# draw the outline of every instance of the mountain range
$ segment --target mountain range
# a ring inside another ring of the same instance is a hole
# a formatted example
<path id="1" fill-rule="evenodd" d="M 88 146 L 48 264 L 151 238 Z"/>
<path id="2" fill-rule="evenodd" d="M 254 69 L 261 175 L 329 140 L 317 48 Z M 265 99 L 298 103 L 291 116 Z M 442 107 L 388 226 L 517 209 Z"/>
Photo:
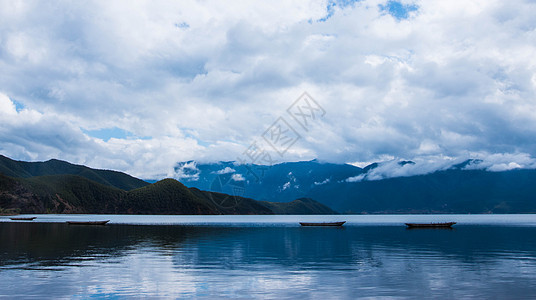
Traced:
<path id="1" fill-rule="evenodd" d="M 362 214 L 375 213 L 536 213 L 536 169 L 516 169 L 497 172 L 489 171 L 480 166 L 481 160 L 467 160 L 442 169 L 423 174 L 388 177 L 378 176 L 377 170 L 383 167 L 382 163 L 373 163 L 363 168 L 347 164 L 339 164 L 323 163 L 315 160 L 308 161 L 283 163 L 270 166 L 250 165 L 238 165 L 233 162 L 224 162 L 204 164 L 193 161 L 177 163 L 175 170 L 176 177 L 187 186 L 206 190 L 231 193 L 264 201 L 283 202 L 302 197 L 312 198 L 342 213 L 357 213 Z M 402 161 L 395 164 L 398 170 L 410 169 L 415 163 L 410 161 Z"/>
<path id="2" fill-rule="evenodd" d="M 205 191 L 195 188 L 188 188 L 175 179 L 165 179 L 151 184 L 142 180 L 121 172 L 95 169 L 58 160 L 51 160 L 44 162 L 31 162 L 15 161 L 0 154 L 0 213 L 74 213 L 97 214 L 335 214 L 333 210 L 311 199 L 303 198 L 281 203 L 258 201 L 245 197 Z"/>
<path id="3" fill-rule="evenodd" d="M 385 163 L 374 163 L 362 168 L 347 164 L 322 163 L 317 160 L 276 164 L 271 166 L 251 165 L 238 165 L 233 162 L 224 162 L 203 164 L 193 161 L 178 163 L 175 167 L 175 179 L 145 181 L 121 172 L 95 169 L 54 159 L 44 162 L 30 162 L 16 161 L 0 155 L 0 213 L 14 212 L 29 213 L 92 213 L 143 214 L 331 214 L 336 212 L 365 214 L 392 213 L 536 213 L 536 169 L 516 169 L 504 171 L 490 171 L 480 167 L 481 160 L 469 160 L 441 169 L 418 175 L 400 172 L 404 176 L 384 177 L 378 175 L 380 170 L 385 167 Z M 410 161 L 401 161 L 394 165 L 400 170 L 408 169 L 415 164 Z"/>

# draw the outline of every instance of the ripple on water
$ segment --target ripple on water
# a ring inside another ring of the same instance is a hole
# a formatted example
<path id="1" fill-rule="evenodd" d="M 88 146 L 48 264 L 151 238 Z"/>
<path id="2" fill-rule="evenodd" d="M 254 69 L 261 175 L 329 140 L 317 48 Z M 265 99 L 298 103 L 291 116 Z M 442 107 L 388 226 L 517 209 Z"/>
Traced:
<path id="1" fill-rule="evenodd" d="M 199 297 L 320 298 L 389 297 L 419 298 L 424 297 L 467 298 L 524 298 L 536 294 L 533 284 L 536 280 L 536 242 L 528 237 L 535 236 L 535 226 L 464 225 L 450 231 L 422 230 L 406 230 L 404 226 L 348 226 L 341 230 L 330 228 L 303 228 L 296 226 L 150 226 L 112 225 L 98 228 L 90 227 L 72 227 L 52 223 L 16 224 L 7 222 L 0 225 L 0 297 L 13 298 L 26 298 L 44 296 L 55 298 L 155 297 L 163 298 Z"/>

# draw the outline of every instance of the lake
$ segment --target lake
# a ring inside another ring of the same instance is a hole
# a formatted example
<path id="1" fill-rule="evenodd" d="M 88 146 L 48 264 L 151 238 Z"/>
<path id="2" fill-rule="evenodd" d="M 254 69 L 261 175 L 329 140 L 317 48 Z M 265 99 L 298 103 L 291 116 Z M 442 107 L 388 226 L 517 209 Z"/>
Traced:
<path id="1" fill-rule="evenodd" d="M 536 215 L 361 215 L 339 216 L 135 216 L 113 215 L 37 215 L 34 221 L 12 221 L 7 217 L 0 217 L 0 298 L 63 298 L 76 299 L 99 298 L 274 298 L 348 299 L 373 297 L 394 298 L 462 298 L 485 299 L 494 298 L 523 299 L 536 298 Z M 452 221 L 459 222 L 451 229 L 405 229 L 404 222 Z M 300 227 L 297 221 L 329 221 L 347 220 L 343 228 Z M 109 220 L 106 226 L 66 225 L 65 220 Z"/>

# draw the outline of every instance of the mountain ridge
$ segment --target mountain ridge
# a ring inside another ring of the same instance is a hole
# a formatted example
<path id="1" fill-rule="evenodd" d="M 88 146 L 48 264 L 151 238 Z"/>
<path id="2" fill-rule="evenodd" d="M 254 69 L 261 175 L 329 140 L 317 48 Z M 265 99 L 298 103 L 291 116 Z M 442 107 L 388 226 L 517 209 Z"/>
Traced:
<path id="1" fill-rule="evenodd" d="M 212 182 L 225 182 L 232 187 L 238 185 L 245 191 L 244 196 L 271 202 L 291 201 L 303 197 L 312 198 L 342 213 L 376 214 L 389 213 L 536 213 L 536 169 L 516 169 L 501 171 L 489 171 L 482 166 L 483 160 L 469 159 L 461 162 L 454 162 L 449 166 L 441 166 L 434 171 L 418 170 L 415 162 L 405 161 L 382 163 L 372 163 L 362 168 L 346 164 L 329 164 L 313 161 L 294 163 L 285 163 L 271 166 L 237 165 L 231 162 L 208 164 L 198 164 L 194 162 L 176 164 L 178 170 L 188 168 L 187 172 L 179 173 L 188 175 L 182 181 L 186 186 L 209 190 L 220 190 L 221 186 Z M 388 177 L 387 167 L 394 167 L 393 177 Z M 245 179 L 239 182 L 233 181 L 233 177 Z M 250 173 L 257 171 L 256 177 Z"/>
<path id="2" fill-rule="evenodd" d="M 148 185 L 149 183 L 124 173 L 118 171 L 97 169 L 90 168 L 82 165 L 78 165 L 55 159 L 51 159 L 43 162 L 29 162 L 13 160 L 0 154 L 0 173 L 15 178 L 27 178 L 45 175 L 78 175 L 102 184 L 119 188 L 125 190 L 129 190 Z"/>
<path id="3" fill-rule="evenodd" d="M 73 165 L 66 162 L 55 160 L 51 166 L 49 161 L 43 163 L 31 163 L 14 161 L 3 157 L 0 163 L 0 214 L 19 213 L 69 213 L 92 214 L 201 214 L 205 215 L 228 214 L 275 214 L 274 210 L 270 209 L 270 204 L 244 197 L 204 191 L 194 188 L 188 188 L 175 179 L 164 179 L 152 184 L 144 182 L 143 186 L 128 190 L 122 189 L 113 185 L 110 181 L 100 182 L 90 179 L 93 174 L 100 174 L 92 169 L 83 166 Z M 313 205 L 304 206 L 301 211 L 308 214 L 321 212 L 335 214 L 336 212 L 321 204 L 314 201 Z M 140 180 L 123 173 L 114 171 L 104 171 L 104 175 L 115 183 L 123 183 L 121 179 L 135 178 L 134 184 Z M 285 215 L 289 211 L 295 211 L 295 203 L 279 203 L 272 208 L 277 208 L 277 213 Z M 26 177 L 13 177 L 3 174 L 7 168 L 9 174 L 18 174 Z M 230 199 L 233 200 L 232 205 L 221 205 Z M 64 174 L 69 169 L 76 174 Z M 45 174 L 37 176 L 28 176 L 33 174 Z M 115 179 L 113 175 L 119 176 L 120 180 Z M 59 165 L 59 169 L 53 167 Z"/>

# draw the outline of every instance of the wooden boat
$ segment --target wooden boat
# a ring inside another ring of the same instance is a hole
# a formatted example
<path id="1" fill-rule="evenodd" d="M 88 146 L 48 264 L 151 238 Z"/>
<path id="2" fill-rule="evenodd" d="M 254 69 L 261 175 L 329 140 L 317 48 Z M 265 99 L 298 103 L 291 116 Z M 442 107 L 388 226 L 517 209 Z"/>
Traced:
<path id="1" fill-rule="evenodd" d="M 13 220 L 26 221 L 31 221 L 37 218 L 35 217 L 12 217 L 9 219 Z"/>
<path id="2" fill-rule="evenodd" d="M 66 222 L 70 225 L 104 225 L 110 221 L 111 220 L 106 220 L 104 221 L 68 221 Z"/>
<path id="3" fill-rule="evenodd" d="M 449 228 L 453 225 L 457 223 L 455 222 L 444 222 L 442 223 L 405 223 L 406 226 L 408 226 L 408 228 Z"/>
<path id="4" fill-rule="evenodd" d="M 343 221 L 341 222 L 299 222 L 301 226 L 341 226 L 347 221 Z"/>

